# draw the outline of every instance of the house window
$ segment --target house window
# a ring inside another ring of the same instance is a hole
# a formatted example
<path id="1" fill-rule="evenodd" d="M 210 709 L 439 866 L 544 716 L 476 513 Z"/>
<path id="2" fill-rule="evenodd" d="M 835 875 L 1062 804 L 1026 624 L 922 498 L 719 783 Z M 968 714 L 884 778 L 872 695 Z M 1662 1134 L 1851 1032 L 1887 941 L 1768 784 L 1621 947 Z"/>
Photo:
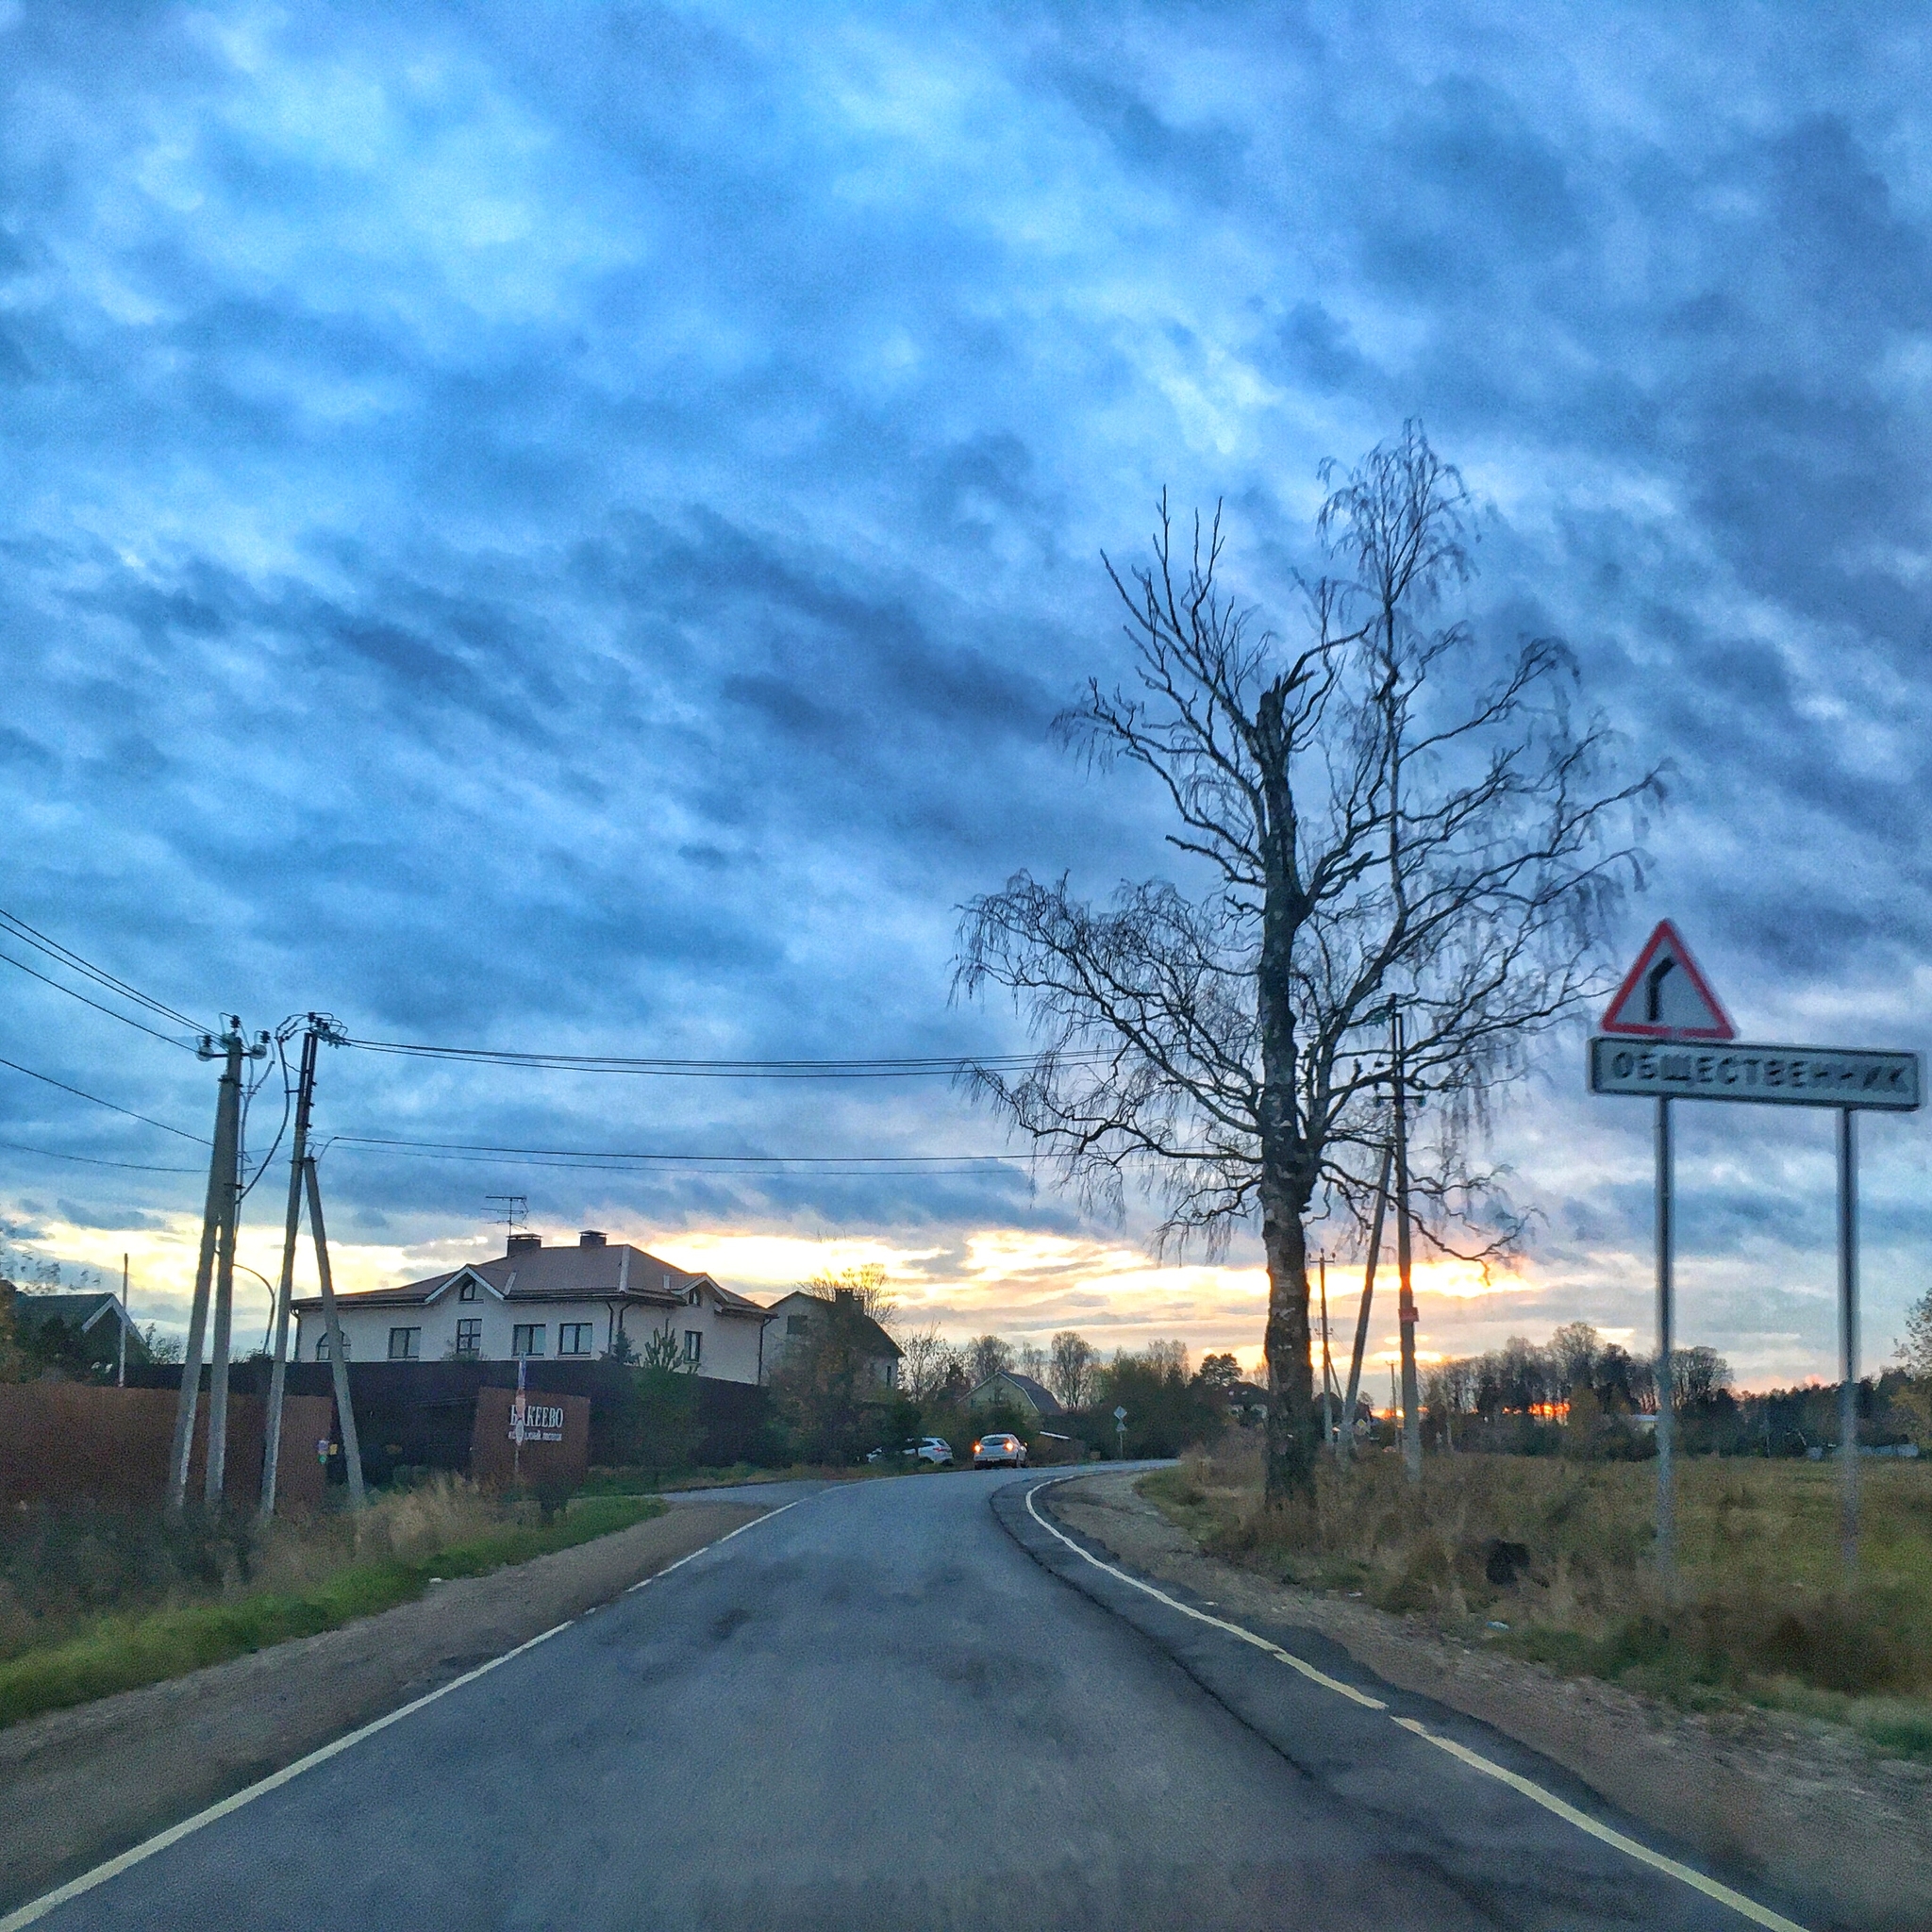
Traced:
<path id="1" fill-rule="evenodd" d="M 512 1357 L 541 1357 L 544 1352 L 545 1324 L 514 1324 L 512 1336 Z"/>
<path id="2" fill-rule="evenodd" d="M 788 1338 L 805 1334 L 808 1328 L 809 1317 L 805 1315 L 791 1315 L 786 1318 L 786 1331 Z"/>
<path id="3" fill-rule="evenodd" d="M 694 1367 L 701 1361 L 703 1336 L 701 1331 L 684 1331 L 684 1358 L 687 1365 Z"/>
<path id="4" fill-rule="evenodd" d="M 455 1353 L 459 1357 L 475 1357 L 480 1354 L 480 1333 L 482 1324 L 480 1318 L 458 1319 L 456 1328 Z"/>
<path id="5" fill-rule="evenodd" d="M 322 1334 L 318 1336 L 315 1352 L 315 1360 L 324 1361 L 330 1359 L 327 1332 L 325 1327 Z M 342 1358 L 346 1361 L 352 1357 L 350 1339 L 346 1333 L 341 1336 L 342 1347 Z"/>
<path id="6" fill-rule="evenodd" d="M 589 1323 L 559 1324 L 558 1356 L 588 1356 L 593 1352 L 593 1325 Z"/>
<path id="7" fill-rule="evenodd" d="M 420 1326 L 395 1326 L 389 1331 L 389 1358 L 394 1360 L 414 1360 L 420 1358 L 422 1330 Z"/>
<path id="8" fill-rule="evenodd" d="M 460 1286 L 458 1291 L 459 1302 L 469 1303 L 476 1300 L 476 1287 L 474 1280 L 465 1280 Z"/>

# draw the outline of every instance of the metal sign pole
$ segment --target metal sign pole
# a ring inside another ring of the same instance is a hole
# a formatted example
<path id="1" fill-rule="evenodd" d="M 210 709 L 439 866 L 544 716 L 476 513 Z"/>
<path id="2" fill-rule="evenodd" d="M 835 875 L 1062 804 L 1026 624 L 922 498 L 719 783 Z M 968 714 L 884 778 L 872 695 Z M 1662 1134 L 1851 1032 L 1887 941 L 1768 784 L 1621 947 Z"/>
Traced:
<path id="1" fill-rule="evenodd" d="M 1840 1356 L 1840 1450 L 1842 1560 L 1848 1573 L 1857 1568 L 1859 1530 L 1857 1377 L 1858 1373 L 1856 1140 L 1854 1108 L 1844 1108 L 1838 1111 L 1838 1256 Z"/>
<path id="2" fill-rule="evenodd" d="M 1656 1537 L 1658 1569 L 1667 1580 L 1674 1575 L 1674 1498 L 1673 1459 L 1674 1384 L 1674 1318 L 1673 1296 L 1674 1217 L 1671 1098 L 1660 1095 L 1656 1102 L 1656 1144 L 1657 1408 L 1657 1479 Z"/>

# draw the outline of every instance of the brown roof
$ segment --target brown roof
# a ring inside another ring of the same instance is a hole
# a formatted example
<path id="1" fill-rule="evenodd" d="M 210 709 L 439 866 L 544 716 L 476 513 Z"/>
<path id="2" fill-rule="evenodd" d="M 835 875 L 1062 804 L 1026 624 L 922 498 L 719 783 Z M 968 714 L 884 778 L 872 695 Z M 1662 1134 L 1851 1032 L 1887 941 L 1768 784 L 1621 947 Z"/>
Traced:
<path id="1" fill-rule="evenodd" d="M 710 1274 L 681 1270 L 655 1256 L 627 1245 L 525 1245 L 520 1242 L 514 1253 L 409 1283 L 344 1294 L 338 1298 L 343 1305 L 423 1305 L 467 1274 L 484 1282 L 511 1303 L 532 1303 L 622 1298 L 627 1302 L 670 1307 L 684 1302 L 692 1287 L 702 1285 L 722 1314 L 767 1318 L 761 1306 L 718 1283 Z M 319 1294 L 296 1298 L 294 1307 L 314 1310 L 322 1305 Z"/>

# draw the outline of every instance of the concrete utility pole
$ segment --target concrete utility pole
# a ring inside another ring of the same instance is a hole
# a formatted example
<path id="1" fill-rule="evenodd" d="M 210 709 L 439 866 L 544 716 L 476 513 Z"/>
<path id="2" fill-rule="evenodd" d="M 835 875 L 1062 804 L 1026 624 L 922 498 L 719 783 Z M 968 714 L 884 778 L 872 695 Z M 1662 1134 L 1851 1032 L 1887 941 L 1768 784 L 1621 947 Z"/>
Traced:
<path id="1" fill-rule="evenodd" d="M 348 1374 L 333 1287 L 315 1158 L 311 1155 L 305 1158 L 304 1169 L 312 1236 L 314 1242 L 333 1385 L 352 1508 L 361 1510 L 366 1501 L 359 1454 L 359 1445 L 350 1391 Z"/>
<path id="2" fill-rule="evenodd" d="M 212 1510 L 224 1502 L 235 1261 L 243 1183 L 242 1169 L 240 1072 L 238 1059 L 230 1170 L 224 1213 L 218 1236 L 214 1290 L 212 1337 L 210 1345 L 208 1438 L 205 1471 L 204 1502 Z M 269 1034 L 262 1033 L 255 1045 L 243 1048 L 240 1057 L 255 1060 L 265 1057 Z M 239 1041 L 240 1023 L 236 1018 L 236 1035 Z"/>
<path id="3" fill-rule="evenodd" d="M 1364 1281 L 1356 1330 L 1344 1407 L 1342 1454 L 1352 1457 L 1356 1418 L 1369 1327 L 1374 1279 L 1381 1242 L 1390 1185 L 1392 1152 L 1392 1141 L 1384 1147 L 1376 1191 L 1375 1204 L 1364 1272 Z"/>
<path id="4" fill-rule="evenodd" d="M 230 1024 L 218 1047 L 211 1036 L 204 1036 L 198 1054 L 205 1060 L 223 1055 L 225 1066 L 220 1080 L 203 1229 L 171 1452 L 168 1500 L 169 1513 L 178 1515 L 184 1507 L 199 1393 L 200 1375 L 216 1246 L 237 1165 L 240 1112 L 240 1068 L 244 1047 L 238 1016 L 225 1016 Z"/>
<path id="5" fill-rule="evenodd" d="M 319 1043 L 339 1043 L 346 1035 L 331 1016 L 310 1012 L 306 1018 L 293 1117 L 284 1243 L 279 1287 L 275 1293 L 271 1347 L 271 1376 L 266 1413 L 260 1514 L 264 1521 L 274 1515 L 277 1494 L 279 1453 L 285 1398 L 288 1342 L 296 1250 L 298 1244 Z M 285 1039 L 292 1022 L 286 1024 L 281 1035 Z"/>
<path id="6" fill-rule="evenodd" d="M 1404 1031 L 1400 1009 L 1391 1008 L 1392 1125 L 1396 1204 L 1396 1236 L 1399 1291 L 1398 1320 L 1400 1346 L 1403 1456 L 1406 1475 L 1412 1482 L 1420 1481 L 1422 1471 L 1419 1392 L 1416 1358 L 1416 1309 L 1412 1288 Z"/>

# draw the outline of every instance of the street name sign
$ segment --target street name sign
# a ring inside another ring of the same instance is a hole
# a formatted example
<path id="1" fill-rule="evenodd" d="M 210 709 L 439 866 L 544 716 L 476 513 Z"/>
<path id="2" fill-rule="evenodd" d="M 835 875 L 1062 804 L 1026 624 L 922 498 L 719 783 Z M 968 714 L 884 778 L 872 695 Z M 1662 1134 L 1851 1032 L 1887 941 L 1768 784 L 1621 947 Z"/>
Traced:
<path id="1" fill-rule="evenodd" d="M 1598 1037 L 1589 1041 L 1591 1091 L 1609 1095 L 1909 1111 L 1922 1106 L 1922 1065 L 1917 1053 L 1740 1043 L 1708 1046 Z"/>
<path id="2" fill-rule="evenodd" d="M 1736 1032 L 1723 1007 L 1672 922 L 1659 922 L 1606 1010 L 1600 1027 L 1605 1034 L 1661 1040 L 1729 1041 Z"/>

